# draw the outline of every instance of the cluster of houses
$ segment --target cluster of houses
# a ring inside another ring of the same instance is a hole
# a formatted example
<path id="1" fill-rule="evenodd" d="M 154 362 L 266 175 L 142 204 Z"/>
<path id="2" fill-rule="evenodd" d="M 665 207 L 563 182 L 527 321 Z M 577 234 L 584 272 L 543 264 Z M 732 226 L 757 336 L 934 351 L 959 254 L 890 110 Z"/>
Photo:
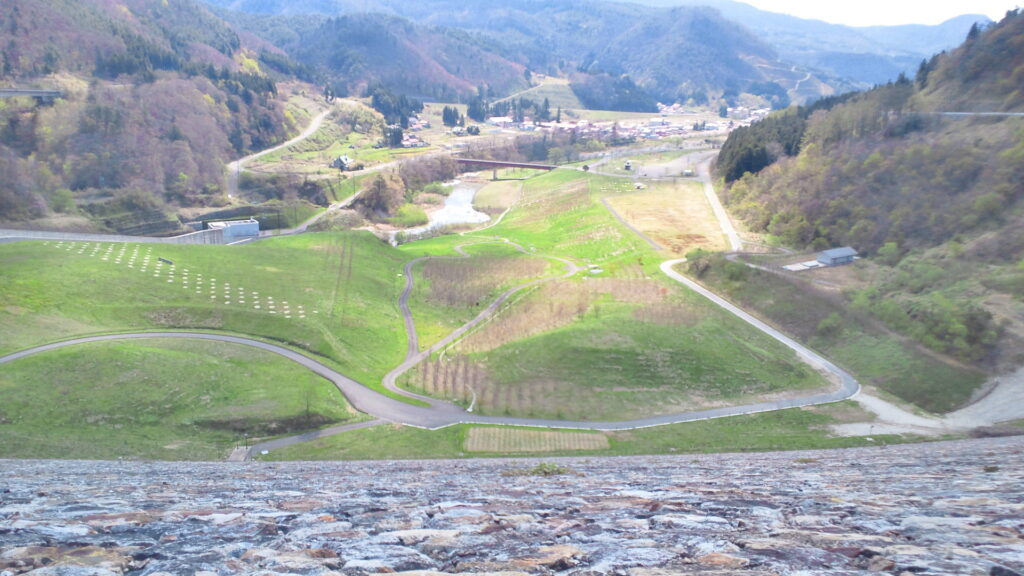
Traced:
<path id="1" fill-rule="evenodd" d="M 513 118 L 505 116 L 488 118 L 486 122 L 491 132 L 498 131 L 538 132 L 543 133 L 574 132 L 580 136 L 598 138 L 606 138 L 616 134 L 622 138 L 640 138 L 650 140 L 689 135 L 695 132 L 725 134 L 740 124 L 749 123 L 724 119 L 722 123 L 714 124 L 702 122 L 696 125 L 693 119 L 681 119 L 662 116 L 639 122 L 592 122 L 585 120 L 577 120 L 558 122 L 534 122 L 528 117 L 521 122 L 516 122 Z"/>
<path id="2" fill-rule="evenodd" d="M 771 108 L 751 108 L 740 106 L 727 109 L 727 116 L 715 124 L 697 120 L 707 113 L 678 103 L 667 105 L 658 103 L 658 115 L 645 121 L 591 122 L 583 120 L 536 122 L 528 116 L 518 122 L 511 116 L 494 116 L 487 118 L 485 130 L 491 131 L 556 133 L 554 132 L 575 132 L 579 135 L 601 138 L 611 136 L 614 130 L 622 138 L 641 138 L 651 140 L 689 135 L 695 132 L 727 133 L 736 127 L 748 125 L 767 117 L 771 112 Z M 454 130 L 457 135 L 464 135 L 467 130 Z"/>
<path id="3" fill-rule="evenodd" d="M 429 121 L 422 119 L 417 115 L 412 115 L 408 120 L 408 131 L 414 132 L 418 132 L 431 129 L 432 125 Z"/>
<path id="4" fill-rule="evenodd" d="M 428 147 L 430 144 L 415 134 L 404 133 L 402 141 L 401 148 L 421 148 Z"/>
<path id="5" fill-rule="evenodd" d="M 747 123 L 758 121 L 766 117 L 772 112 L 771 108 L 750 108 L 742 106 L 728 108 L 726 117 L 731 120 Z M 685 115 L 696 116 L 700 112 L 678 103 L 668 105 L 658 104 L 659 113 L 662 117 L 671 116 Z"/>
<path id="6" fill-rule="evenodd" d="M 729 108 L 727 109 L 728 118 L 749 123 L 760 121 L 769 115 L 773 111 L 769 108 L 760 108 L 754 109 L 740 106 L 742 107 Z"/>

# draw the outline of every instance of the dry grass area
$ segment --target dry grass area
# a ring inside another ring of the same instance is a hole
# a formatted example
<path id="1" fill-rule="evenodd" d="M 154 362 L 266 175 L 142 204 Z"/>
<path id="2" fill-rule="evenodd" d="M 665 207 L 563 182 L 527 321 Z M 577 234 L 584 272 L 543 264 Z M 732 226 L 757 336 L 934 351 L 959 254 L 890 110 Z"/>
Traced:
<path id="1" fill-rule="evenodd" d="M 498 181 L 489 183 L 477 192 L 473 204 L 476 209 L 489 215 L 500 214 L 517 202 L 522 192 L 522 182 L 516 181 Z"/>
<path id="2" fill-rule="evenodd" d="M 589 188 L 586 181 L 574 181 L 553 191 L 543 187 L 530 188 L 525 186 L 522 193 L 522 206 L 530 208 L 521 220 L 522 225 L 545 220 L 552 215 L 561 214 L 589 207 L 591 203 L 589 196 Z"/>
<path id="3" fill-rule="evenodd" d="M 678 327 L 693 326 L 706 316 L 706 311 L 686 307 L 666 302 L 656 302 L 633 310 L 633 317 L 642 322 Z"/>
<path id="4" fill-rule="evenodd" d="M 839 266 L 809 270 L 802 273 L 813 279 L 825 281 L 845 289 L 865 289 L 875 284 L 883 272 L 878 266 L 871 262 L 861 261 L 853 265 Z"/>
<path id="5" fill-rule="evenodd" d="M 512 385 L 501 385 L 494 382 L 485 366 L 470 360 L 465 355 L 447 354 L 443 360 L 434 360 L 421 363 L 416 369 L 409 382 L 414 387 L 431 396 L 450 400 L 468 405 L 473 402 L 478 413 L 496 415 L 529 415 L 545 407 L 564 405 L 573 399 L 566 396 L 564 383 L 548 380 L 533 380 Z"/>
<path id="6" fill-rule="evenodd" d="M 806 408 L 804 410 L 817 414 L 825 415 L 831 418 L 831 424 L 840 424 L 870 422 L 876 420 L 877 416 L 873 413 L 868 411 L 852 400 L 848 400 L 842 402 L 817 406 Z"/>
<path id="7" fill-rule="evenodd" d="M 555 281 L 544 284 L 529 295 L 501 313 L 488 324 L 459 343 L 457 347 L 460 352 L 469 353 L 486 352 L 507 344 L 569 325 L 586 314 L 595 302 L 607 296 L 616 302 L 642 305 L 633 312 L 638 320 L 664 325 L 685 326 L 693 325 L 704 316 L 702 312 L 666 301 L 667 289 L 659 284 L 637 278 L 591 278 L 582 282 L 572 281 Z"/>
<path id="8" fill-rule="evenodd" d="M 610 448 L 608 437 L 601 433 L 529 430 L 506 428 L 470 428 L 463 448 L 468 452 L 507 453 L 579 451 L 588 450 L 606 450 Z"/>
<path id="9" fill-rule="evenodd" d="M 450 307 L 477 306 L 498 286 L 502 286 L 515 280 L 537 277 L 543 274 L 547 267 L 547 262 L 537 258 L 513 257 L 489 257 L 464 260 L 450 260 L 436 259 L 427 261 L 424 265 L 423 276 L 429 288 L 427 300 L 433 304 Z"/>
<path id="10" fill-rule="evenodd" d="M 469 353 L 489 351 L 511 342 L 553 330 L 570 324 L 588 310 L 594 297 L 594 293 L 580 289 L 580 282 L 556 281 L 544 284 L 528 297 L 517 303 L 510 309 L 505 310 L 483 328 L 461 342 L 458 346 L 460 350 Z"/>
<path id="11" fill-rule="evenodd" d="M 678 182 L 659 185 L 650 190 L 632 194 L 611 197 L 607 200 L 625 220 L 674 255 L 684 255 L 693 249 L 724 250 L 728 248 L 718 222 L 702 191 L 700 184 L 689 182 Z"/>
<path id="12" fill-rule="evenodd" d="M 482 365 L 468 361 L 464 356 L 449 356 L 447 361 L 434 360 L 424 362 L 417 367 L 414 378 L 410 381 L 429 395 L 459 401 L 468 401 L 472 398 L 474 393 L 479 397 L 488 386 L 488 379 L 486 370 Z"/>

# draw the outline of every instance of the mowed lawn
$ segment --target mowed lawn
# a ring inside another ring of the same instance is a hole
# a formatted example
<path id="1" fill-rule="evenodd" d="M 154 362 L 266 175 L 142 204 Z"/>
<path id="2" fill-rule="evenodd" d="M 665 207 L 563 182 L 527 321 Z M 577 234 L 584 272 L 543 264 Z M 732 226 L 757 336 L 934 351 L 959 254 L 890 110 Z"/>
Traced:
<path id="1" fill-rule="evenodd" d="M 0 354 L 85 334 L 124 331 L 203 329 L 241 334 L 275 340 L 314 354 L 366 385 L 377 385 L 381 376 L 402 358 L 406 342 L 396 301 L 400 285 L 396 277 L 407 256 L 366 233 L 319 233 L 262 240 L 248 245 L 234 246 L 20 242 L 0 245 Z"/>
<path id="2" fill-rule="evenodd" d="M 229 343 L 167 339 L 148 339 L 84 344 L 42 353 L 0 365 L 0 458 L 126 458 L 204 460 L 225 458 L 236 443 L 263 437 L 294 433 L 363 417 L 351 410 L 336 386 L 295 363 L 266 351 Z"/>

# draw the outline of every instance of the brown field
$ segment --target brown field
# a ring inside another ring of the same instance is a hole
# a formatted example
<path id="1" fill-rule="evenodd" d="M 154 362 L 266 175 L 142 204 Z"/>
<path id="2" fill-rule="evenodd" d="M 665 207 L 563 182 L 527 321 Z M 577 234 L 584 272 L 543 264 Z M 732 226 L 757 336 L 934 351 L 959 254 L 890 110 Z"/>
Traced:
<path id="1" fill-rule="evenodd" d="M 459 350 L 471 353 L 491 350 L 511 342 L 556 329 L 570 324 L 579 316 L 586 313 L 592 302 L 594 293 L 580 289 L 580 282 L 554 281 L 543 285 L 534 292 L 501 313 L 484 327 L 458 344 Z"/>
<path id="2" fill-rule="evenodd" d="M 589 311 L 594 302 L 608 296 L 615 302 L 642 305 L 634 311 L 634 317 L 641 321 L 664 325 L 681 326 L 693 325 L 706 314 L 702 311 L 667 301 L 668 289 L 658 284 L 638 278 L 592 278 L 584 281 L 555 281 L 543 285 L 499 314 L 482 328 L 457 344 L 457 350 L 466 353 L 486 352 L 510 343 L 569 325 Z M 626 269 L 621 272 L 627 275 L 633 270 Z"/>
<path id="3" fill-rule="evenodd" d="M 608 201 L 623 218 L 673 255 L 684 255 L 693 249 L 724 250 L 728 248 L 718 222 L 705 198 L 700 183 L 681 182 L 660 184 L 649 190 L 632 194 L 609 197 Z"/>
<path id="4" fill-rule="evenodd" d="M 550 452 L 586 450 L 605 450 L 610 448 L 608 438 L 602 433 L 550 431 L 542 430 L 529 430 L 505 428 L 471 428 L 464 444 L 464 449 L 469 452 L 507 453 Z"/>
<path id="5" fill-rule="evenodd" d="M 433 304 L 451 307 L 476 306 L 496 288 L 516 280 L 538 277 L 544 273 L 548 266 L 547 262 L 538 258 L 518 257 L 489 257 L 463 260 L 429 260 L 424 264 L 423 277 L 429 287 L 427 300 Z"/>
<path id="6" fill-rule="evenodd" d="M 706 316 L 706 312 L 701 309 L 696 309 L 666 302 L 659 302 L 638 308 L 633 311 L 633 317 L 640 321 L 648 323 L 679 327 L 695 325 Z"/>
<path id="7" fill-rule="evenodd" d="M 465 356 L 449 353 L 444 360 L 434 360 L 421 363 L 410 376 L 409 385 L 431 396 L 451 400 L 467 405 L 475 400 L 475 408 L 478 413 L 496 415 L 540 415 L 546 407 L 562 405 L 573 400 L 564 394 L 564 383 L 548 380 L 536 380 L 508 385 L 499 385 L 491 379 L 485 366 L 470 360 Z"/>
<path id="8" fill-rule="evenodd" d="M 479 396 L 484 389 L 488 387 L 488 379 L 486 371 L 483 366 L 469 361 L 463 356 L 449 356 L 447 361 L 436 360 L 426 361 L 417 366 L 410 381 L 414 385 L 424 392 L 432 396 L 459 401 L 470 401 L 474 392 Z"/>

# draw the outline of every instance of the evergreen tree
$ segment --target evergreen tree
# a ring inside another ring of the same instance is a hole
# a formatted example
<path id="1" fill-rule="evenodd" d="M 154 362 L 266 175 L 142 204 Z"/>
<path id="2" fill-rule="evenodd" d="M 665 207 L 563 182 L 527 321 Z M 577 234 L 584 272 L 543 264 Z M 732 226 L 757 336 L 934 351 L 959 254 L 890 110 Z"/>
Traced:
<path id="1" fill-rule="evenodd" d="M 488 106 L 485 100 L 481 97 L 477 96 L 470 101 L 467 108 L 467 116 L 472 119 L 478 122 L 484 122 L 486 119 Z"/>
<path id="2" fill-rule="evenodd" d="M 967 36 L 966 40 L 969 42 L 976 40 L 980 34 L 980 29 L 977 23 L 975 21 L 970 29 Z"/>
<path id="3" fill-rule="evenodd" d="M 402 146 L 402 142 L 404 138 L 404 132 L 401 126 L 395 125 L 385 127 L 384 136 L 386 145 L 393 148 L 397 148 Z"/>
<path id="4" fill-rule="evenodd" d="M 445 106 L 442 111 L 442 121 L 445 126 L 453 127 L 464 125 L 464 116 L 460 114 L 457 108 L 453 107 Z"/>

